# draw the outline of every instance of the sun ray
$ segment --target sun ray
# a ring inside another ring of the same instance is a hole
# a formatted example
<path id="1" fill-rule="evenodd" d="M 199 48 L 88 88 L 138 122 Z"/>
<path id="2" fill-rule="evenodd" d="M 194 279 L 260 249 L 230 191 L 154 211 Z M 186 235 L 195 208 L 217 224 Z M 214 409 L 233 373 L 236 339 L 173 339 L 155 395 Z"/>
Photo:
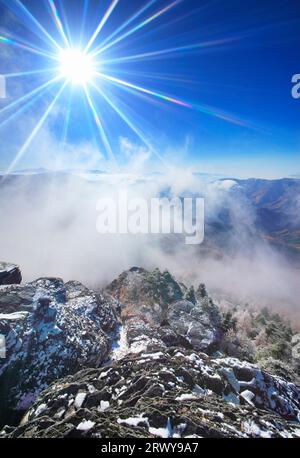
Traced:
<path id="1" fill-rule="evenodd" d="M 101 53 L 102 53 L 116 44 L 135 33 L 162 15 L 167 12 L 171 9 L 176 6 L 184 0 L 175 0 L 175 1 L 171 3 L 171 4 L 160 10 L 145 20 L 143 21 L 133 28 L 126 32 L 122 35 L 114 40 L 110 42 L 106 45 L 100 48 L 97 52 L 93 53 L 93 56 L 95 56 Z"/>
<path id="2" fill-rule="evenodd" d="M 155 59 L 160 56 L 164 56 L 183 52 L 188 51 L 196 51 L 207 48 L 227 44 L 239 40 L 239 37 L 228 37 L 224 38 L 218 39 L 195 44 L 175 47 L 144 53 L 116 58 L 110 60 L 106 60 L 101 63 L 108 64 L 125 62 L 134 61 L 144 60 L 148 59 L 155 58 Z"/>
<path id="3" fill-rule="evenodd" d="M 5 112 L 17 106 L 22 103 L 41 92 L 49 86 L 55 82 L 56 82 L 61 79 L 58 75 L 56 77 L 39 86 L 30 92 L 25 94 L 25 95 L 15 100 L 11 103 L 5 106 L 4 108 L 0 109 L 0 115 L 1 115 Z"/>
<path id="4" fill-rule="evenodd" d="M 91 38 L 86 46 L 84 52 L 85 50 L 86 54 L 91 47 L 99 34 L 110 16 L 115 8 L 119 2 L 119 0 L 113 0 L 108 8 L 105 13 L 103 17 L 100 22 Z"/>
<path id="5" fill-rule="evenodd" d="M 117 164 L 116 159 L 109 142 L 103 126 L 96 109 L 92 99 L 88 90 L 87 86 L 85 84 L 84 89 L 88 103 L 90 107 L 95 123 L 99 130 L 100 136 L 106 151 L 113 165 L 116 166 Z"/>
<path id="6" fill-rule="evenodd" d="M 155 82 L 160 81 L 172 83 L 181 83 L 185 85 L 190 84 L 197 85 L 204 84 L 206 85 L 210 83 L 186 77 L 184 74 L 178 74 L 178 76 L 171 75 L 167 73 L 157 72 L 143 71 L 123 69 L 122 70 L 118 68 L 118 72 L 120 75 L 124 75 L 128 78 L 135 77 L 142 78 L 146 80 L 155 81 Z M 106 63 L 106 61 L 103 61 L 104 66 Z"/>
<path id="7" fill-rule="evenodd" d="M 70 30 L 69 23 L 67 19 L 67 15 L 65 9 L 65 4 L 63 1 L 59 0 L 59 4 L 61 15 L 61 21 L 67 38 L 70 45 L 71 47 L 72 45 L 72 35 Z"/>
<path id="8" fill-rule="evenodd" d="M 82 18 L 80 34 L 80 44 L 82 41 L 85 30 L 87 15 L 89 7 L 90 1 L 91 0 L 84 0 L 83 9 Z"/>
<path id="9" fill-rule="evenodd" d="M 230 114 L 224 112 L 217 108 L 198 104 L 191 104 L 181 100 L 170 97 L 165 95 L 131 83 L 120 79 L 97 72 L 97 75 L 121 87 L 129 88 L 142 93 L 153 96 L 160 99 L 182 106 L 191 109 L 198 111 L 203 113 L 223 120 L 230 123 L 242 126 L 256 129 L 257 127 L 253 125 L 247 121 L 240 119 Z"/>
<path id="10" fill-rule="evenodd" d="M 0 129 L 1 129 L 11 121 L 16 119 L 18 115 L 20 115 L 25 112 L 33 106 L 41 97 L 44 93 L 45 92 L 41 92 L 37 94 L 24 105 L 23 105 L 4 119 L 4 120 L 0 122 Z"/>
<path id="11" fill-rule="evenodd" d="M 113 109 L 120 117 L 131 129 L 143 143 L 149 150 L 150 152 L 155 154 L 163 164 L 163 165 L 167 167 L 168 166 L 164 159 L 154 146 L 153 146 L 141 131 L 134 124 L 129 118 L 111 99 L 111 96 L 110 98 L 106 96 L 105 92 L 100 89 L 96 84 L 92 84 L 95 89 Z"/>
<path id="12" fill-rule="evenodd" d="M 47 52 L 36 47 L 32 46 L 29 45 L 24 42 L 23 43 L 18 41 L 11 38 L 0 35 L 0 43 L 5 43 L 32 53 L 36 54 L 41 55 L 44 57 L 48 57 L 52 59 L 56 57 L 55 56 L 54 54 L 47 53 Z"/>
<path id="13" fill-rule="evenodd" d="M 70 94 L 69 94 L 67 106 L 66 111 L 66 115 L 64 121 L 62 136 L 62 144 L 64 147 L 67 141 L 69 127 L 70 123 L 71 111 L 72 106 L 73 94 L 72 88 L 70 85 Z"/>
<path id="14" fill-rule="evenodd" d="M 55 4 L 54 0 L 47 0 L 48 2 L 48 4 L 52 13 L 52 16 L 58 30 L 64 42 L 67 47 L 70 47 L 70 44 L 68 39 L 66 35 L 57 9 Z"/>
<path id="15" fill-rule="evenodd" d="M 19 17 L 22 12 L 25 16 L 31 23 L 33 25 L 43 34 L 39 35 L 44 38 L 44 42 L 47 37 L 47 43 L 51 43 L 56 49 L 60 49 L 60 47 L 56 41 L 54 39 L 40 23 L 33 15 L 24 5 L 20 0 L 2 0 L 5 5 Z M 36 35 L 37 33 L 32 28 L 32 30 Z M 13 6 L 15 5 L 16 7 Z"/>
<path id="16" fill-rule="evenodd" d="M 192 108 L 192 105 L 183 101 L 165 95 L 161 93 L 157 92 L 151 90 L 131 83 L 102 73 L 96 72 L 97 75 L 102 78 L 118 85 L 119 86 L 124 86 L 143 93 L 154 96 L 155 97 L 184 107 L 191 108 Z"/>
<path id="17" fill-rule="evenodd" d="M 168 103 L 192 110 L 207 115 L 244 127 L 255 127 L 246 121 L 220 109 L 207 105 L 202 105 L 200 101 L 179 99 L 168 95 L 170 88 L 165 92 L 155 88 L 159 80 L 171 83 L 180 81 L 186 84 L 186 80 L 175 78 L 176 75 L 157 74 L 143 71 L 129 71 L 129 67 L 118 65 L 123 63 L 155 60 L 178 57 L 185 53 L 192 53 L 232 43 L 244 37 L 245 33 L 222 36 L 220 32 L 214 39 L 190 44 L 181 41 L 187 34 L 176 35 L 175 46 L 162 49 L 149 49 L 136 51 L 132 54 L 109 58 L 109 54 L 103 54 L 115 45 L 130 37 L 156 20 L 182 3 L 185 0 L 170 0 L 166 6 L 156 6 L 157 0 L 145 0 L 145 4 L 114 30 L 110 30 L 105 39 L 100 41 L 101 32 L 121 0 L 109 0 L 97 27 L 82 46 L 76 47 L 72 45 L 73 40 L 69 30 L 63 6 L 54 0 L 44 0 L 56 27 L 53 38 L 47 30 L 24 4 L 23 0 L 2 0 L 44 43 L 39 47 L 14 35 L 5 37 L 0 35 L 0 43 L 6 43 L 22 50 L 55 60 L 57 67 L 40 69 L 11 73 L 2 76 L 9 78 L 18 78 L 56 72 L 58 76 L 37 87 L 27 94 L 0 109 L 0 116 L 7 113 L 8 117 L 0 123 L 1 127 L 31 107 L 47 90 L 55 82 L 63 78 L 64 83 L 59 92 L 29 136 L 10 166 L 8 173 L 21 158 L 44 123 L 66 85 L 72 90 L 72 86 L 83 87 L 85 101 L 84 107 L 87 111 L 93 134 L 97 131 L 108 160 L 118 166 L 111 143 L 111 132 L 102 113 L 102 102 L 116 120 L 128 130 L 132 131 L 152 153 L 158 157 L 164 165 L 168 166 L 159 152 L 153 146 L 151 136 L 145 135 L 146 125 L 140 122 L 139 113 L 123 100 L 124 92 L 156 105 L 168 107 Z M 185 15 L 169 15 L 170 21 L 156 21 L 155 31 L 165 28 L 194 13 L 189 7 Z M 83 0 L 83 19 L 76 38 L 77 43 L 83 43 L 83 36 L 86 32 L 86 20 L 91 0 Z M 64 147 L 68 132 L 71 114 L 71 96 L 68 100 L 68 106 L 63 112 L 62 142 Z M 92 86 L 97 91 L 96 95 L 91 91 Z M 131 70 L 138 66 L 132 65 Z M 100 79 L 102 86 L 97 84 Z"/>
<path id="18" fill-rule="evenodd" d="M 6 78 L 16 78 L 30 76 L 35 75 L 52 72 L 56 72 L 57 71 L 57 67 L 52 68 L 40 69 L 29 71 L 20 72 L 4 74 L 2 76 Z"/>
<path id="19" fill-rule="evenodd" d="M 148 9 L 159 0 L 151 0 L 142 8 L 136 13 L 132 16 L 126 21 L 117 29 L 105 39 L 104 39 L 99 47 L 94 50 L 95 53 L 111 40 L 125 28 L 129 25 L 136 19 L 139 17 Z"/>
<path id="20" fill-rule="evenodd" d="M 6 177 L 10 174 L 16 165 L 20 160 L 23 156 L 32 142 L 39 131 L 43 125 L 50 113 L 58 99 L 68 83 L 64 82 L 60 89 L 51 103 L 27 139 L 8 168 L 6 171 L 4 176 L 3 176 L 1 181 L 4 181 Z"/>
<path id="21" fill-rule="evenodd" d="M 50 87 L 52 83 L 48 83 L 42 90 L 40 90 L 33 95 L 26 103 L 17 108 L 18 109 L 6 117 L 1 121 L 0 122 L 0 128 L 2 128 L 11 121 L 13 120 L 19 115 L 25 112 L 41 98 L 47 91 Z M 0 111 L 0 116 L 1 114 L 1 109 Z"/>
<path id="22" fill-rule="evenodd" d="M 218 118 L 229 123 L 245 127 L 256 130 L 262 130 L 259 127 L 248 121 L 237 117 L 232 114 L 223 111 L 218 108 L 206 105 L 195 104 L 193 107 L 195 110 L 207 115 L 214 116 L 212 117 Z"/>

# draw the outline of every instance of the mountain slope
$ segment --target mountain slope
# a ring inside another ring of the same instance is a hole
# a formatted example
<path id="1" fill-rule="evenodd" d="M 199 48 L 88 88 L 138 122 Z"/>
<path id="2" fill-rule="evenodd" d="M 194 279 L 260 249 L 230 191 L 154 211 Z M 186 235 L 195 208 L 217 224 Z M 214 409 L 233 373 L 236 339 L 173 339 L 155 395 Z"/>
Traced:
<path id="1" fill-rule="evenodd" d="M 16 371 L 11 373 L 9 380 L 4 372 L 22 359 L 25 346 L 27 366 L 21 374 L 31 381 L 31 390 L 35 386 L 37 398 L 31 397 L 28 410 L 19 426 L 5 426 L 0 437 L 300 437 L 300 389 L 294 381 L 268 372 L 245 360 L 229 357 L 232 348 L 228 349 L 224 345 L 234 317 L 224 314 L 209 296 L 203 283 L 194 289 L 177 282 L 169 272 L 151 271 L 135 267 L 123 273 L 100 294 L 90 291 L 77 282 L 65 283 L 57 279 L 41 279 L 27 285 L 4 287 L 0 292 L 0 302 L 3 311 L 10 304 L 6 314 L 0 315 L 1 330 L 16 334 L 21 345 L 8 345 L 8 359 L 0 363 L 0 383 L 12 393 L 11 415 L 18 406 L 14 400 L 27 393 Z M 8 411 L 1 410 L 2 421 L 9 421 Z M 20 316 L 26 324 L 26 332 L 20 331 Z M 60 358 L 62 372 L 57 372 L 59 366 L 54 358 Z M 53 343 L 58 351 L 52 352 Z M 48 332 L 57 328 L 58 332 Z"/>

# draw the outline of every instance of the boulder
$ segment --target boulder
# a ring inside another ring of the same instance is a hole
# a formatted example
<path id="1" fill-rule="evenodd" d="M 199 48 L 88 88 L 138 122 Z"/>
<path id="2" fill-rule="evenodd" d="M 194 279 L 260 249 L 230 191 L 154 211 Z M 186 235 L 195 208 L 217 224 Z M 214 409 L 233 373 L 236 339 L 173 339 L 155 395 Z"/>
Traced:
<path id="1" fill-rule="evenodd" d="M 12 264 L 4 262 L 0 262 L 0 286 L 3 285 L 20 284 L 22 280 L 22 277 L 20 269 L 17 265 Z"/>
<path id="2" fill-rule="evenodd" d="M 188 289 L 185 285 L 178 283 L 168 271 L 162 272 L 157 269 L 151 272 L 141 268 L 135 267 L 123 273 L 107 287 L 107 291 L 119 300 L 121 307 L 121 317 L 126 328 L 127 337 L 129 344 L 143 340 L 147 347 L 154 347 L 158 345 L 173 346 L 180 343 L 185 347 L 191 347 L 195 349 L 212 353 L 218 349 L 222 335 L 221 322 L 219 311 L 207 293 L 204 285 L 200 285 L 195 294 L 193 287 Z"/>
<path id="3" fill-rule="evenodd" d="M 40 392 L 46 388 L 54 381 L 69 374 L 73 374 L 84 367 L 97 367 L 108 358 L 111 347 L 111 341 L 109 334 L 117 325 L 117 320 L 113 304 L 101 294 L 92 292 L 78 282 L 64 283 L 61 279 L 53 278 L 45 278 L 20 286 L 11 286 L 3 287 L 0 291 L 0 333 L 4 339 L 6 347 L 6 353 L 5 358 L 0 359 L 0 424 L 17 422 L 22 413 L 28 409 L 36 399 Z"/>

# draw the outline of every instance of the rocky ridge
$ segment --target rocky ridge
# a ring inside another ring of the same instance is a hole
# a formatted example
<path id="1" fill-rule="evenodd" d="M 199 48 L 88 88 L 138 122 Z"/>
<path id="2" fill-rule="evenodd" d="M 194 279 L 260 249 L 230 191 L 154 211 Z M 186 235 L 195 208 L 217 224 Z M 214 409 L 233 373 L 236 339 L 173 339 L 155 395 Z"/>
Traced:
<path id="1" fill-rule="evenodd" d="M 60 378 L 73 373 L 85 367 L 97 367 L 107 359 L 111 348 L 111 340 L 108 334 L 117 327 L 117 320 L 112 302 L 107 300 L 101 293 L 94 293 L 77 282 L 64 283 L 61 279 L 54 279 L 48 278 L 35 281 L 24 285 L 2 286 L 0 293 L 0 334 L 5 337 L 6 347 L 6 357 L 0 360 L 0 399 L 1 423 L 14 421 L 19 415 L 30 407 L 42 390 L 46 388 L 54 381 Z"/>
<path id="2" fill-rule="evenodd" d="M 120 314 L 121 320 L 125 323 L 128 342 L 131 348 L 140 348 L 160 345 L 165 346 L 181 346 L 211 353 L 218 348 L 222 337 L 221 321 L 220 312 L 209 297 L 202 283 L 195 292 L 193 287 L 189 288 L 175 280 L 168 271 L 162 273 L 157 269 L 150 273 L 144 269 L 135 267 L 122 274 L 107 287 L 106 291 L 112 295 L 122 305 Z"/>
<path id="3" fill-rule="evenodd" d="M 7 359 L 0 363 L 0 390 L 9 389 L 12 394 L 8 410 L 18 409 L 25 394 L 28 411 L 18 427 L 6 426 L 1 433 L 3 437 L 254 437 L 300 437 L 300 388 L 292 381 L 265 371 L 250 362 L 229 356 L 224 353 L 223 343 L 227 331 L 222 313 L 209 296 L 203 284 L 196 288 L 188 288 L 175 280 L 169 272 L 161 272 L 157 269 L 151 272 L 135 267 L 123 273 L 102 292 L 93 292 L 76 282 L 65 283 L 58 279 L 41 279 L 26 285 L 5 287 L 0 293 L 0 312 L 6 311 L 6 316 L 0 315 L 0 331 L 8 336 Z"/>
<path id="4" fill-rule="evenodd" d="M 253 366 L 230 358 L 220 359 L 212 359 L 205 354 L 174 348 L 155 352 L 146 351 L 135 355 L 129 354 L 109 367 L 98 369 L 87 369 L 51 385 L 29 411 L 18 429 L 6 428 L 5 433 L 10 437 L 170 437 L 176 438 L 200 437 L 300 437 L 300 427 L 298 420 L 300 400 L 299 391 L 294 385 L 262 372 Z"/>

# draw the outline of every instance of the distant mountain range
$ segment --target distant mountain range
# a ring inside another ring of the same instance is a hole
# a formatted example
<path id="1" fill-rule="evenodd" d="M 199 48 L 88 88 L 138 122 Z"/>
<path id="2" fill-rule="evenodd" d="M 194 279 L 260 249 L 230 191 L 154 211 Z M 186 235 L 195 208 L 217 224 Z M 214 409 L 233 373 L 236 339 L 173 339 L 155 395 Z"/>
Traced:
<path id="1" fill-rule="evenodd" d="M 300 255 L 300 179 L 294 179 L 267 180 L 257 179 L 249 179 L 247 180 L 236 180 L 240 188 L 240 192 L 249 200 L 256 210 L 256 227 L 261 232 L 262 236 L 278 249 L 286 252 L 295 258 Z"/>

